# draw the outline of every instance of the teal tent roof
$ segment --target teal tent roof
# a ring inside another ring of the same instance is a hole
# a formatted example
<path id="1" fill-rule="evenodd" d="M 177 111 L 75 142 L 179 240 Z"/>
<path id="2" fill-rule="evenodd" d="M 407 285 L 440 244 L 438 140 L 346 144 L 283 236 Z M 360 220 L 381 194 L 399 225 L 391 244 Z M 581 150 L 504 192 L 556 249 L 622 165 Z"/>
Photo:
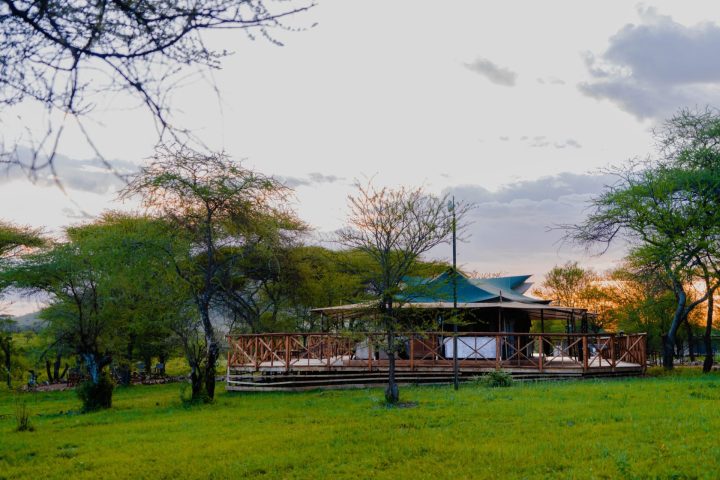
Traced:
<path id="1" fill-rule="evenodd" d="M 549 301 L 537 299 L 524 295 L 530 285 L 527 281 L 531 275 L 512 276 L 477 279 L 471 279 L 459 272 L 457 276 L 457 303 L 499 302 L 504 301 L 539 304 L 548 304 Z M 453 302 L 453 280 L 452 269 L 432 278 L 409 277 L 405 279 L 405 290 L 398 296 L 401 301 L 412 303 L 447 302 Z"/>

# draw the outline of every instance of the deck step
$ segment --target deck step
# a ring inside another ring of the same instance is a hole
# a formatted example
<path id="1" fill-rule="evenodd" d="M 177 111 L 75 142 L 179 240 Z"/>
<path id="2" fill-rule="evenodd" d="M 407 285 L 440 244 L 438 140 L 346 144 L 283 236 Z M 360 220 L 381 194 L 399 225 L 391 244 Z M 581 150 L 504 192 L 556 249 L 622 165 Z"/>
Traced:
<path id="1" fill-rule="evenodd" d="M 387 372 L 345 372 L 341 374 L 332 372 L 318 372 L 316 373 L 291 374 L 229 375 L 226 388 L 230 390 L 243 391 L 293 391 L 315 389 L 361 388 L 376 387 L 387 383 Z M 402 385 L 433 384 L 449 384 L 453 382 L 453 377 L 452 373 L 414 372 L 397 372 L 396 381 Z M 514 380 L 522 382 L 557 381 L 577 380 L 589 377 L 577 372 L 539 373 L 530 373 L 510 372 Z M 470 381 L 479 376 L 474 373 L 463 372 L 460 377 L 461 382 Z"/>

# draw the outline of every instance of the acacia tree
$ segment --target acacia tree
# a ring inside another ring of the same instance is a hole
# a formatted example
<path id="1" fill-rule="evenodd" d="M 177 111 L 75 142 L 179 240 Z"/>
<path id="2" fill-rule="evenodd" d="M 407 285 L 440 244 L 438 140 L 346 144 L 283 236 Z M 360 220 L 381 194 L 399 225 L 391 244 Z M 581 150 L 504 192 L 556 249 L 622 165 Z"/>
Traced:
<path id="1" fill-rule="evenodd" d="M 672 319 L 676 304 L 672 289 L 668 286 L 665 274 L 660 270 L 649 268 L 647 264 L 633 263 L 633 257 L 625 258 L 621 267 L 612 271 L 608 276 L 609 282 L 603 287 L 612 303 L 607 312 L 610 321 L 616 325 L 618 329 L 628 331 L 642 331 L 648 333 L 648 344 L 650 348 L 656 351 L 663 349 L 662 336 L 669 328 Z"/>
<path id="2" fill-rule="evenodd" d="M 566 226 L 568 238 L 587 245 L 598 243 L 609 244 L 621 236 L 635 246 L 637 257 L 658 268 L 662 272 L 676 299 L 676 309 L 666 337 L 663 362 L 666 369 L 673 367 L 673 352 L 678 328 L 692 310 L 708 298 L 709 290 L 695 300 L 688 300 L 688 284 L 697 274 L 698 260 L 717 250 L 720 221 L 718 198 L 720 190 L 720 168 L 706 147 L 690 143 L 673 150 L 669 147 L 662 150 L 666 155 L 657 161 L 640 163 L 613 170 L 619 179 L 616 184 L 606 187 L 605 191 L 591 201 L 591 213 L 582 224 Z M 666 127 L 674 134 L 685 135 L 684 131 L 676 125 L 681 115 L 667 122 Z M 720 140 L 720 130 L 714 125 L 697 137 L 712 133 Z M 660 139 L 668 138 L 669 133 L 661 133 Z"/>
<path id="3" fill-rule="evenodd" d="M 13 321 L 9 318 L 4 316 L 0 316 L 0 354 L 2 354 L 2 367 L 6 375 L 6 382 L 8 389 L 12 388 L 12 377 L 11 373 L 12 363 L 11 356 L 13 351 L 12 342 L 12 335 L 15 326 Z"/>
<path id="4" fill-rule="evenodd" d="M 174 265 L 171 258 L 160 253 L 168 251 L 180 251 L 188 246 L 179 244 L 166 223 L 154 218 L 115 212 L 106 212 L 97 222 L 67 229 L 70 240 L 92 252 L 94 256 L 111 255 L 98 267 L 103 272 L 99 293 L 103 298 L 103 315 L 112 319 L 117 340 L 112 346 L 112 352 L 121 374 L 121 383 L 129 384 L 130 377 L 130 361 L 139 358 L 145 363 L 146 371 L 150 371 L 152 357 L 164 357 L 171 346 L 172 336 L 170 324 L 189 297 L 185 284 L 178 281 L 174 272 Z"/>
<path id="5" fill-rule="evenodd" d="M 568 262 L 564 265 L 560 266 L 556 265 L 546 274 L 543 282 L 540 286 L 536 293 L 546 298 L 554 300 L 557 304 L 572 307 L 581 306 L 585 306 L 590 292 L 594 283 L 598 280 L 598 276 L 593 269 L 585 269 L 579 266 L 578 262 Z"/>
<path id="6" fill-rule="evenodd" d="M 30 256 L 21 264 L 4 273 L 15 288 L 31 292 L 42 292 L 50 296 L 50 305 L 43 310 L 42 317 L 50 322 L 58 340 L 73 346 L 75 353 L 81 357 L 85 370 L 89 376 L 90 388 L 99 395 L 92 400 L 93 408 L 110 406 L 112 390 L 103 374 L 103 370 L 112 361 L 111 353 L 112 333 L 116 330 L 111 317 L 104 316 L 104 297 L 99 294 L 102 274 L 97 261 L 98 256 L 75 244 L 69 243 L 56 245 L 48 251 Z"/>
<path id="7" fill-rule="evenodd" d="M 682 110 L 668 122 L 658 133 L 663 165 L 693 171 L 702 181 L 702 188 L 693 189 L 694 201 L 708 211 L 716 214 L 713 219 L 717 227 L 720 222 L 720 111 L 707 107 L 703 110 Z M 704 338 L 706 353 L 703 369 L 706 373 L 711 370 L 714 358 L 711 339 L 714 305 L 714 295 L 720 286 L 720 228 L 706 230 L 707 238 L 703 249 L 695 258 L 698 274 L 704 285 L 708 302 Z"/>
<path id="8" fill-rule="evenodd" d="M 453 227 L 453 213 L 447 206 L 448 196 L 438 197 L 429 194 L 422 188 L 377 188 L 371 184 L 364 185 L 356 183 L 357 193 L 348 197 L 349 214 L 347 220 L 347 226 L 337 232 L 337 241 L 345 247 L 363 252 L 372 260 L 367 276 L 371 290 L 377 300 L 381 327 L 386 335 L 388 359 L 389 363 L 388 385 L 384 395 L 388 403 L 396 403 L 399 399 L 399 389 L 395 379 L 395 362 L 398 345 L 396 339 L 396 307 L 403 282 L 416 266 L 422 255 L 440 244 L 448 243 Z M 459 230 L 464 230 L 464 218 L 471 206 L 459 203 L 454 207 Z"/>
<path id="9" fill-rule="evenodd" d="M 117 353 L 122 352 L 129 336 L 139 322 L 154 321 L 153 330 L 163 332 L 163 317 L 170 314 L 178 303 L 178 296 L 166 291 L 169 283 L 165 277 L 171 266 L 169 262 L 148 253 L 143 246 L 166 238 L 164 226 L 148 219 L 108 214 L 95 223 L 68 228 L 66 232 L 67 242 L 54 244 L 46 250 L 24 257 L 22 261 L 3 271 L 0 278 L 12 286 L 28 293 L 41 292 L 49 296 L 49 305 L 41 312 L 41 317 L 48 322 L 48 331 L 56 343 L 67 347 L 80 357 L 87 380 L 78 387 L 85 411 L 111 407 L 113 384 L 107 370 Z"/>
<path id="10" fill-rule="evenodd" d="M 42 237 L 39 229 L 35 229 L 27 226 L 19 226 L 11 223 L 0 221 L 0 272 L 4 268 L 3 261 L 7 261 L 10 257 L 14 257 L 16 252 L 23 248 L 38 248 L 44 245 L 45 241 Z M 14 329 L 14 322 L 6 316 L 2 316 L 0 311 L 0 352 L 3 356 L 3 367 L 7 374 L 6 381 L 8 388 L 11 388 L 11 375 L 13 344 L 12 337 Z M 6 287 L 0 276 L 0 295 Z"/>
<path id="11" fill-rule="evenodd" d="M 244 235 L 242 244 L 223 247 L 223 256 L 232 256 L 232 260 L 223 271 L 220 283 L 222 287 L 217 300 L 221 307 L 226 309 L 232 318 L 229 326 L 231 331 L 246 330 L 254 333 L 269 329 L 274 329 L 282 312 L 287 306 L 297 287 L 295 271 L 297 267 L 290 253 L 301 244 L 301 238 L 307 227 L 291 215 L 275 213 L 271 215 L 258 215 L 251 232 L 246 230 L 249 235 Z"/>
<path id="12" fill-rule="evenodd" d="M 241 275 L 243 270 L 237 267 L 245 261 L 248 246 L 256 244 L 263 235 L 269 219 L 273 219 L 276 225 L 289 225 L 297 224 L 293 214 L 284 207 L 290 190 L 275 179 L 244 168 L 221 153 L 202 154 L 185 147 L 172 148 L 161 145 L 156 152 L 151 162 L 134 177 L 122 193 L 122 198 L 139 196 L 148 212 L 165 220 L 190 245 L 185 258 L 175 258 L 175 271 L 187 284 L 198 314 L 203 334 L 201 341 L 204 354 L 200 359 L 196 354 L 190 360 L 193 399 L 213 399 L 215 387 L 215 370 L 220 351 L 220 344 L 211 316 L 214 304 L 229 290 L 228 281 L 234 275 Z M 188 331 L 188 322 L 182 327 Z"/>
<path id="13" fill-rule="evenodd" d="M 546 274 L 542 283 L 533 293 L 538 296 L 552 301 L 556 304 L 571 307 L 585 308 L 595 313 L 592 319 L 591 328 L 598 329 L 607 326 L 609 320 L 607 312 L 611 300 L 606 289 L 602 287 L 601 282 L 602 277 L 592 268 L 582 268 L 577 261 L 569 261 L 562 265 L 556 265 Z"/>
<path id="14" fill-rule="evenodd" d="M 283 22 L 314 5 L 312 1 L 254 0 L 181 0 L 173 1 L 151 0 L 83 0 L 70 2 L 62 0 L 5 0 L 0 3 L 0 49 L 3 53 L 0 65 L 0 109 L 25 101 L 39 105 L 48 112 L 48 124 L 37 129 L 46 133 L 35 144 L 35 154 L 25 167 L 31 170 L 51 166 L 67 120 L 74 121 L 86 137 L 85 120 L 107 92 L 123 93 L 133 97 L 145 107 L 155 121 L 160 139 L 167 134 L 175 136 L 189 133 L 173 125 L 168 93 L 172 88 L 192 74 L 220 68 L 222 59 L 231 52 L 211 49 L 202 36 L 205 31 L 230 29 L 245 31 L 251 39 L 260 36 L 280 45 L 272 33 L 278 30 L 296 30 Z M 16 163 L 20 160 L 13 145 L 1 145 L 0 160 Z M 49 150 L 49 154 L 44 158 L 37 153 Z M 94 141 L 88 136 L 88 144 L 95 149 Z"/>

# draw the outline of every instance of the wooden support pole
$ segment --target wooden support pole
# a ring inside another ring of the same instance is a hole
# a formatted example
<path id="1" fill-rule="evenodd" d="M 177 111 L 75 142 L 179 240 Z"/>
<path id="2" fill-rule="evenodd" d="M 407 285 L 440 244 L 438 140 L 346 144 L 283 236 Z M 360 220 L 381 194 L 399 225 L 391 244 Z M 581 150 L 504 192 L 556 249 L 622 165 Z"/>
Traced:
<path id="1" fill-rule="evenodd" d="M 499 370 L 501 365 L 501 347 L 500 345 L 501 337 L 500 335 L 496 335 L 496 369 Z"/>
<path id="2" fill-rule="evenodd" d="M 540 372 L 544 371 L 543 370 L 544 364 L 544 335 L 541 334 L 538 338 L 539 338 L 539 362 L 538 367 Z"/>
<path id="3" fill-rule="evenodd" d="M 587 373 L 588 367 L 588 339 L 586 334 L 583 334 L 582 341 L 582 345 L 583 367 L 583 371 Z"/>
<path id="4" fill-rule="evenodd" d="M 611 334 L 610 337 L 610 356 L 611 368 L 614 373 L 616 365 L 615 354 L 615 334 Z"/>
<path id="5" fill-rule="evenodd" d="M 642 372 L 645 373 L 647 368 L 647 338 L 646 334 L 642 334 L 641 347 L 641 351 L 642 363 L 641 361 L 642 368 Z"/>

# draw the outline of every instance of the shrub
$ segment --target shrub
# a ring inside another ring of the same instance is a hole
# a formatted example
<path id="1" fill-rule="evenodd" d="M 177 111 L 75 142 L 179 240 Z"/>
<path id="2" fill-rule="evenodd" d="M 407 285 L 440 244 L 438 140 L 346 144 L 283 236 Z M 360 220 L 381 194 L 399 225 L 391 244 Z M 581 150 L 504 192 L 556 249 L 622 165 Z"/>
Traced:
<path id="1" fill-rule="evenodd" d="M 19 396 L 15 399 L 15 411 L 16 427 L 16 431 L 20 432 L 27 431 L 34 431 L 34 427 L 30 424 L 30 412 L 27 406 L 27 401 Z"/>
<path id="2" fill-rule="evenodd" d="M 83 404 L 82 412 L 88 412 L 112 407 L 112 395 L 115 384 L 110 376 L 107 372 L 101 372 L 97 385 L 89 379 L 79 384 L 76 389 L 78 396 Z"/>
<path id="3" fill-rule="evenodd" d="M 488 387 L 492 388 L 503 387 L 509 387 L 513 385 L 513 379 L 511 375 L 507 372 L 501 370 L 497 370 L 489 373 L 483 377 L 483 383 Z"/>

